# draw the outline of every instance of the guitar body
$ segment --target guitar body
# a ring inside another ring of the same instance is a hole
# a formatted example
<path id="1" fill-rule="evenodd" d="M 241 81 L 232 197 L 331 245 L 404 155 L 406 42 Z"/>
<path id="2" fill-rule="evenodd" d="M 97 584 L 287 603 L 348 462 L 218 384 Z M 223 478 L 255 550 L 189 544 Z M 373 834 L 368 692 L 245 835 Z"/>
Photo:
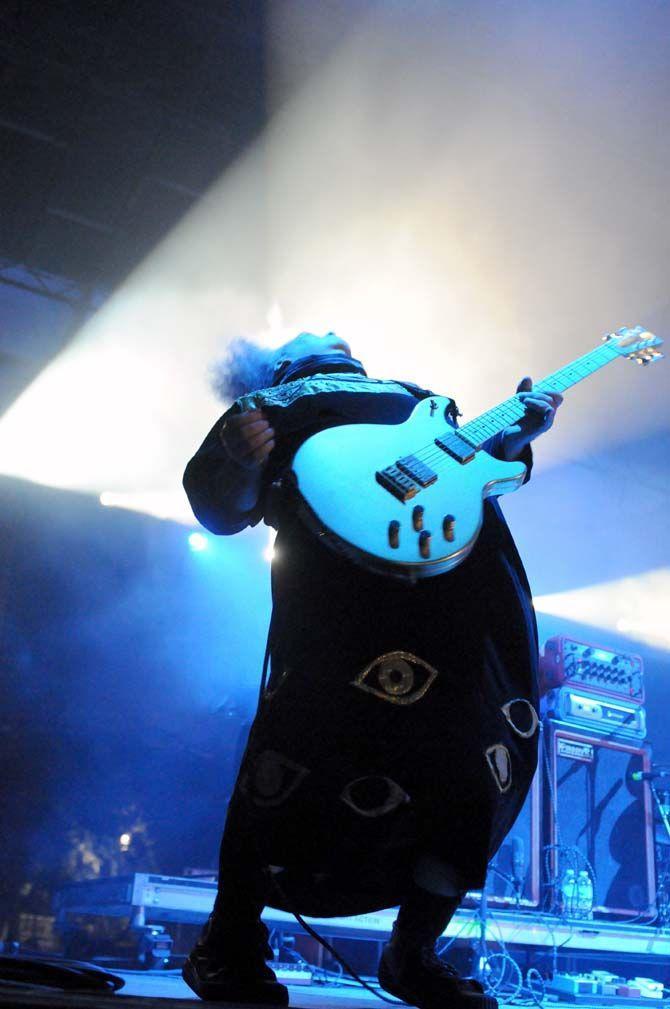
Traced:
<path id="1" fill-rule="evenodd" d="M 372 571 L 413 581 L 451 570 L 471 552 L 483 522 L 483 498 L 515 490 L 522 484 L 526 470 L 524 463 L 499 461 L 480 449 L 468 462 L 459 462 L 435 445 L 435 439 L 445 433 L 445 411 L 451 401 L 441 397 L 420 401 L 407 421 L 399 425 L 373 424 L 354 424 L 335 427 L 312 436 L 298 449 L 293 462 L 293 475 L 301 501 L 301 513 L 310 528 L 330 546 Z M 419 487 L 410 499 L 403 501 L 379 482 L 376 475 L 400 459 L 418 454 L 438 477 L 428 486 Z M 397 539 L 390 526 L 397 521 Z"/>
<path id="2" fill-rule="evenodd" d="M 449 400 L 437 396 L 420 402 L 403 425 L 353 424 L 328 429 L 308 439 L 296 453 L 291 473 L 298 492 L 298 506 L 303 519 L 323 541 L 354 561 L 379 574 L 395 576 L 412 581 L 448 571 L 458 565 L 472 550 L 483 521 L 483 499 L 518 489 L 525 476 L 525 465 L 518 461 L 504 462 L 472 447 L 525 416 L 526 408 L 517 394 L 464 426 L 460 433 L 445 426 Z M 639 325 L 606 334 L 599 346 L 535 384 L 534 389 L 561 392 L 621 356 L 645 365 L 661 358 L 662 340 Z"/>

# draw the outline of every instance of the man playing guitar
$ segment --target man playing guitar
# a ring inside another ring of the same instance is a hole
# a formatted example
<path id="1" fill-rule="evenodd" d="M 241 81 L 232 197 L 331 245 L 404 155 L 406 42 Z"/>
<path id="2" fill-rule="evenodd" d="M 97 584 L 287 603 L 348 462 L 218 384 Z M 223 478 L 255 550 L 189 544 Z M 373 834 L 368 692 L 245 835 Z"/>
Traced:
<path id="1" fill-rule="evenodd" d="M 398 916 L 380 962 L 379 977 L 383 989 L 423 1009 L 463 1006 L 495 1009 L 496 1001 L 435 956 L 435 945 L 468 889 L 482 888 L 489 863 L 521 809 L 537 764 L 537 633 L 527 577 L 495 496 L 485 500 L 482 527 L 469 554 L 454 570 L 410 582 L 381 574 L 330 548 L 301 520 L 289 474 L 297 449 L 318 432 L 345 424 L 402 425 L 418 404 L 436 394 L 405 382 L 371 379 L 340 337 L 303 333 L 272 353 L 240 340 L 228 363 L 223 392 L 236 401 L 216 423 L 186 469 L 184 484 L 196 517 L 212 532 L 229 536 L 263 519 L 278 530 L 272 572 L 273 611 L 269 636 L 270 671 L 229 809 L 221 847 L 219 889 L 214 911 L 184 969 L 185 980 L 202 999 L 287 1005 L 289 996 L 266 962 L 271 956 L 260 914 L 266 904 L 314 916 L 356 914 L 399 905 Z M 530 442 L 551 427 L 562 397 L 559 391 L 534 389 L 529 377 L 516 388 L 522 416 L 481 446 L 495 459 L 523 461 L 528 479 L 532 465 Z M 455 428 L 458 412 L 453 401 L 446 400 L 445 421 Z"/>

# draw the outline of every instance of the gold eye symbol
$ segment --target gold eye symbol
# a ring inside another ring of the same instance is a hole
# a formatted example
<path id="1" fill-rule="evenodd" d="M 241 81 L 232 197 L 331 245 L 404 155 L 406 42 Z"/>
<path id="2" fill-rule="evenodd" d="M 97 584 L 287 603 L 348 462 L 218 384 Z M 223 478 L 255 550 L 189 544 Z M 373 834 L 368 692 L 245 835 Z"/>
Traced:
<path id="1" fill-rule="evenodd" d="M 501 793 L 505 793 L 510 788 L 512 781 L 512 776 L 511 759 L 507 747 L 500 743 L 490 747 L 484 752 L 491 772 L 498 788 Z"/>
<path id="2" fill-rule="evenodd" d="M 409 705 L 423 697 L 437 676 L 438 671 L 421 659 L 408 652 L 398 651 L 382 655 L 369 664 L 351 684 L 393 704 Z"/>
<path id="3" fill-rule="evenodd" d="M 387 694 L 394 696 L 401 696 L 410 692 L 414 685 L 415 676 L 411 666 L 406 660 L 397 657 L 391 660 L 387 660 L 382 663 L 377 674 L 379 684 Z"/>
<path id="4" fill-rule="evenodd" d="M 409 796 L 396 782 L 389 778 L 382 776 L 373 775 L 356 779 L 346 785 L 341 794 L 340 798 L 356 812 L 362 816 L 371 818 L 381 816 L 394 810 L 399 806 L 410 801 Z"/>
<path id="5" fill-rule="evenodd" d="M 288 677 L 289 673 L 289 669 L 283 669 L 274 682 L 271 682 L 266 688 L 263 694 L 263 702 L 269 702 L 273 699 Z"/>
<path id="6" fill-rule="evenodd" d="M 529 738 L 533 736 L 539 723 L 539 718 L 535 709 L 531 703 L 523 698 L 518 698 L 510 701 L 503 705 L 501 709 L 506 719 L 514 731 L 522 738 Z"/>
<path id="7" fill-rule="evenodd" d="M 281 804 L 298 786 L 309 771 L 275 751 L 267 750 L 257 755 L 243 772 L 240 781 L 241 790 L 258 806 L 275 806 Z"/>

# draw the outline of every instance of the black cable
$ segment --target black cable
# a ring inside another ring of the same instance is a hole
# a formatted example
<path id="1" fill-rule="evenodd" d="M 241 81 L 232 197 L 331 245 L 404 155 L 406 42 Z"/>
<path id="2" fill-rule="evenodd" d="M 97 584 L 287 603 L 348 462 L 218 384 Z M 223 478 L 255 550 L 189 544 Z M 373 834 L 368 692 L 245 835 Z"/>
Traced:
<path id="1" fill-rule="evenodd" d="M 404 1005 L 405 1003 L 383 995 L 360 977 L 347 961 L 340 955 L 330 943 L 305 921 L 301 914 L 292 907 L 292 903 L 277 880 L 270 871 L 266 869 L 266 878 L 275 890 L 279 898 L 281 906 L 288 909 L 300 926 L 322 946 L 358 983 L 384 1002 L 393 1005 Z M 257 715 L 262 703 L 266 687 L 272 640 L 272 620 L 268 632 L 258 699 Z M 253 839 L 261 866 L 265 862 L 256 834 L 254 832 Z"/>
<path id="2" fill-rule="evenodd" d="M 93 963 L 60 958 L 49 955 L 19 955 L 0 956 L 0 978 L 3 983 L 21 986 L 56 988 L 64 990 L 75 990 L 113 993 L 124 986 L 125 980 Z"/>
<path id="3" fill-rule="evenodd" d="M 276 880 L 272 879 L 273 884 L 277 890 L 284 905 L 288 908 L 302 928 L 325 948 L 331 955 L 358 983 L 384 1002 L 393 1005 L 406 1005 L 401 1001 L 390 998 L 379 991 L 359 976 L 347 961 L 335 949 L 330 943 L 313 928 L 305 920 L 299 913 L 292 908 L 290 902 Z"/>

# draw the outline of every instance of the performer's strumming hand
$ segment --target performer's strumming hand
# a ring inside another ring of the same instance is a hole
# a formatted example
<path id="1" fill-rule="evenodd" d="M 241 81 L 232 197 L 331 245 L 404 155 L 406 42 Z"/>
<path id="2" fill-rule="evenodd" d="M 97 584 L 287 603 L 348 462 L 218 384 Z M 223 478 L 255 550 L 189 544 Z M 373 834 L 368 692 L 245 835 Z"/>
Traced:
<path id="1" fill-rule="evenodd" d="M 526 411 L 525 415 L 516 423 L 507 428 L 504 434 L 504 448 L 506 459 L 511 460 L 517 458 L 525 446 L 552 427 L 556 413 L 563 400 L 562 394 L 557 391 L 533 389 L 532 379 L 526 375 L 519 383 L 516 392 Z"/>
<path id="2" fill-rule="evenodd" d="M 250 512 L 257 506 L 260 496 L 264 470 L 270 454 L 275 446 L 275 432 L 262 410 L 250 410 L 228 416 L 218 431 L 219 439 L 225 450 L 229 463 L 223 467 L 224 481 L 219 486 L 223 489 L 218 507 L 227 509 L 228 518 L 232 519 Z"/>
<path id="3" fill-rule="evenodd" d="M 262 410 L 251 410 L 229 416 L 221 428 L 219 434 L 220 439 L 230 458 L 241 467 L 252 471 L 260 469 L 266 462 L 275 444 L 275 432 Z"/>

